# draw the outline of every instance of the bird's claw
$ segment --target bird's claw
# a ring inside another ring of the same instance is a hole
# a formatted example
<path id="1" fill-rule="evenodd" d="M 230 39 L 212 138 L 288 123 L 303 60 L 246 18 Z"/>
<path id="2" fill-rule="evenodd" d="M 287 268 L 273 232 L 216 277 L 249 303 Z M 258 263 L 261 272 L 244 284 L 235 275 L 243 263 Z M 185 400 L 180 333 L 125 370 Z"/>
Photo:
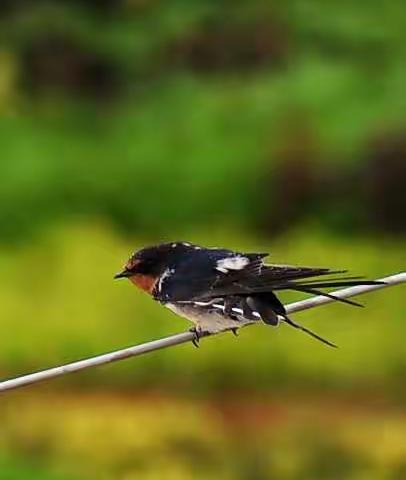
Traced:
<path id="1" fill-rule="evenodd" d="M 197 348 L 201 347 L 200 346 L 200 336 L 198 331 L 196 328 L 192 328 L 189 330 L 192 334 L 193 332 L 192 344 Z"/>
<path id="2" fill-rule="evenodd" d="M 238 329 L 236 328 L 232 328 L 231 331 L 232 332 L 234 336 L 238 336 Z"/>

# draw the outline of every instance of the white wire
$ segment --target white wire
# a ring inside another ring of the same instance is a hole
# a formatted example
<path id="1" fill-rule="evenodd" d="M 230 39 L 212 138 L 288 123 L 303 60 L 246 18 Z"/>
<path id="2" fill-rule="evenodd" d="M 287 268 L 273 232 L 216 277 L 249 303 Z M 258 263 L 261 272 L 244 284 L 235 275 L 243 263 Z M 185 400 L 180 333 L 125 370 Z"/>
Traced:
<path id="1" fill-rule="evenodd" d="M 189 331 L 142 344 L 126 348 L 78 361 L 59 366 L 0 382 L 0 392 L 18 388 L 56 377 L 101 365 L 122 360 L 161 349 L 188 342 L 194 339 L 194 334 Z M 341 298 L 346 298 L 406 282 L 406 271 L 398 274 L 393 275 L 380 279 L 384 284 L 355 286 L 331 292 L 334 295 Z M 316 296 L 305 300 L 289 304 L 285 307 L 287 312 L 291 313 L 304 310 L 326 304 L 334 302 L 334 299 L 321 296 Z"/>

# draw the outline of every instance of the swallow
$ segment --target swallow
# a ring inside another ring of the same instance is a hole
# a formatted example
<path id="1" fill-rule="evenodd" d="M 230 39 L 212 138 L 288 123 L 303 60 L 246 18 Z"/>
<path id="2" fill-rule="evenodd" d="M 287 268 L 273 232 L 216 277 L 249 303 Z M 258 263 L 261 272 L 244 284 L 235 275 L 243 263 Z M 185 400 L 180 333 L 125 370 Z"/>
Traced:
<path id="1" fill-rule="evenodd" d="M 292 290 L 314 295 L 321 295 L 349 305 L 363 306 L 351 300 L 337 297 L 320 289 L 336 287 L 376 284 L 380 282 L 346 276 L 330 277 L 333 275 L 346 273 L 346 270 L 271 264 L 265 264 L 264 259 L 269 253 L 243 253 L 221 248 L 207 248 L 187 242 L 179 241 L 146 247 L 134 253 L 126 263 L 123 270 L 116 274 L 113 278 L 127 278 L 136 286 L 149 294 L 157 301 L 175 313 L 193 322 L 194 343 L 197 347 L 200 338 L 205 335 L 229 330 L 236 334 L 239 328 L 260 321 L 271 326 L 278 326 L 281 321 L 307 334 L 331 347 L 336 345 L 291 319 L 275 292 L 286 290 Z"/>

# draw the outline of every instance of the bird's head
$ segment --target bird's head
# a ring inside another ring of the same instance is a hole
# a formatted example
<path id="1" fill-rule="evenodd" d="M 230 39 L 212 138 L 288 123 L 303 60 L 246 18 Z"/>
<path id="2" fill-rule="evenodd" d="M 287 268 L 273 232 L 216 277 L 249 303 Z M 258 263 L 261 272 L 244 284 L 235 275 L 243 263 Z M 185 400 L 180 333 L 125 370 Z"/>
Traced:
<path id="1" fill-rule="evenodd" d="M 142 276 L 157 277 L 161 275 L 168 266 L 169 258 L 174 249 L 173 244 L 166 243 L 168 244 L 162 244 L 155 246 L 146 247 L 136 252 L 129 258 L 122 271 L 116 274 L 114 278 L 130 278 L 135 275 Z"/>

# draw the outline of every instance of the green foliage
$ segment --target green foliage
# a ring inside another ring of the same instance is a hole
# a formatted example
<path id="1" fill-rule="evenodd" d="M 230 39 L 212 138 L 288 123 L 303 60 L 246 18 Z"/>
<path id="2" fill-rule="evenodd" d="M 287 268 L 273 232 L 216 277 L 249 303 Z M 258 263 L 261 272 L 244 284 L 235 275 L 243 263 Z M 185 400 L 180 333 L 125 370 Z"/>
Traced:
<path id="1" fill-rule="evenodd" d="M 159 232 L 218 219 L 258 226 L 275 217 L 274 174 L 280 163 L 311 158 L 312 168 L 321 179 L 338 178 L 337 195 L 347 200 L 355 214 L 344 207 L 339 221 L 331 221 L 329 210 L 337 210 L 337 201 L 328 197 L 320 187 L 309 206 L 304 207 L 300 219 L 313 215 L 312 205 L 326 203 L 317 213 L 326 226 L 357 230 L 366 225 L 369 212 L 377 207 L 369 197 L 363 198 L 365 170 L 362 164 L 369 161 L 374 140 L 404 129 L 405 39 L 403 1 L 370 2 L 367 9 L 361 4 L 335 1 L 325 5 L 316 0 L 305 2 L 292 1 L 270 8 L 266 2 L 238 2 L 231 10 L 228 2 L 122 2 L 107 4 L 62 1 L 26 2 L 8 10 L 0 21 L 0 113 L 0 141 L 2 146 L 0 204 L 1 239 L 15 240 L 55 218 L 79 214 L 102 216 L 126 229 Z M 397 188 L 387 188 L 381 196 L 402 188 L 402 176 L 393 172 Z M 383 214 L 389 217 L 399 215 L 389 207 Z M 288 148 L 294 152 L 286 158 L 280 153 Z"/>

